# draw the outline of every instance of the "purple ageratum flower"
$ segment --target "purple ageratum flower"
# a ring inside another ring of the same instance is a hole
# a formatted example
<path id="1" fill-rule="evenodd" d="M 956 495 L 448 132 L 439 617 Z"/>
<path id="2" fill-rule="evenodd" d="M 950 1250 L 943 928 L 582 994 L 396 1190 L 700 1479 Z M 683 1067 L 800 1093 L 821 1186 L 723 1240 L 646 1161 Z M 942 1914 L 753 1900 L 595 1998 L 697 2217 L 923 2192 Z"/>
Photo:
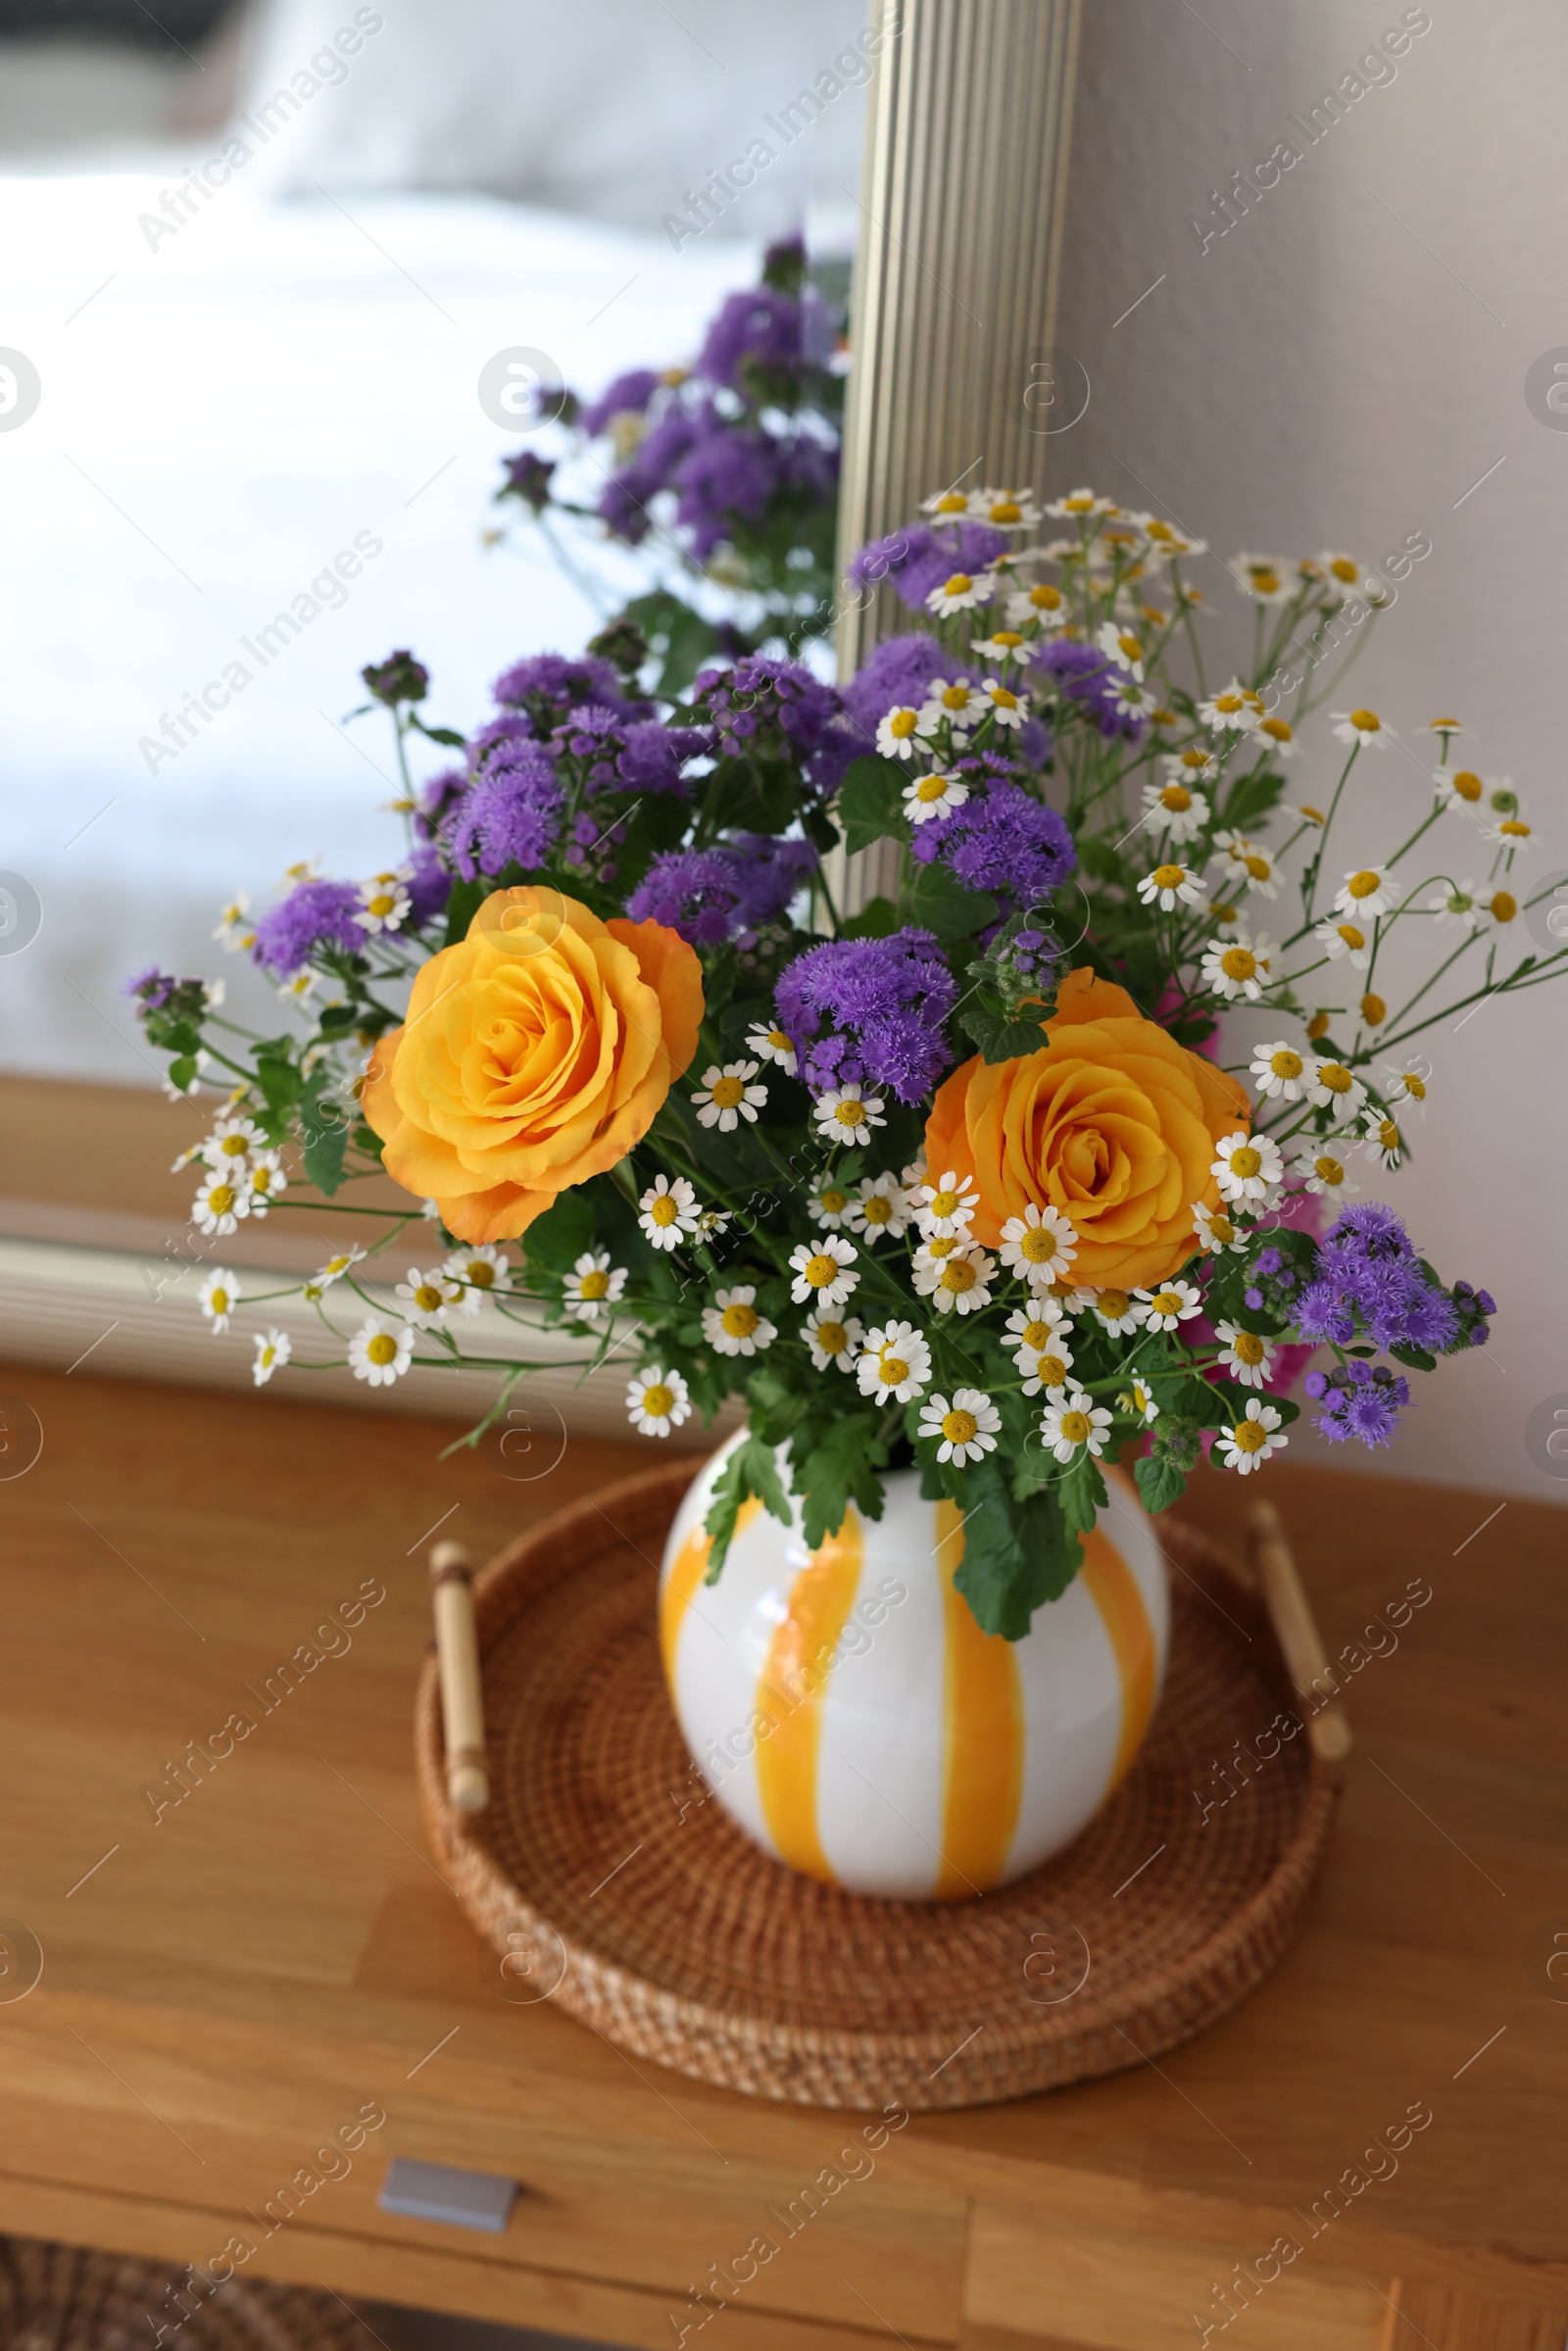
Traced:
<path id="1" fill-rule="evenodd" d="M 444 910 L 450 895 L 452 879 L 433 848 L 416 849 L 411 860 L 412 869 L 407 884 L 411 903 L 408 920 L 412 928 L 421 928 Z"/>
<path id="2" fill-rule="evenodd" d="M 891 709 L 920 707 L 926 700 L 931 683 L 938 675 L 978 684 L 979 671 L 954 661 L 934 638 L 918 632 L 887 639 L 875 647 L 854 678 L 843 689 L 844 708 L 863 735 L 867 749 L 874 743 L 876 726 Z"/>
<path id="3" fill-rule="evenodd" d="M 626 901 L 626 914 L 635 921 L 656 921 L 675 930 L 690 946 L 720 945 L 730 936 L 741 896 L 740 860 L 724 851 L 670 851 L 655 858 L 644 880 Z"/>
<path id="4" fill-rule="evenodd" d="M 694 701 L 712 715 L 715 754 L 757 753 L 777 757 L 791 747 L 807 758 L 825 747 L 842 709 L 837 693 L 798 662 L 759 656 L 743 658 L 731 670 L 704 669 L 694 684 Z"/>
<path id="5" fill-rule="evenodd" d="M 629 718 L 649 715 L 647 705 L 628 703 L 621 691 L 621 679 L 609 663 L 589 654 L 571 658 L 548 652 L 525 658 L 497 677 L 492 690 L 496 701 L 512 710 L 524 710 L 537 733 L 547 735 L 578 707 L 590 702 L 600 704 Z"/>
<path id="6" fill-rule="evenodd" d="M 359 954 L 366 944 L 366 933 L 356 918 L 362 901 L 354 883 L 313 880 L 302 883 L 258 920 L 251 952 L 253 960 L 281 980 L 296 975 L 319 949 L 330 947 L 347 954 Z"/>
<path id="7" fill-rule="evenodd" d="M 417 809 L 414 819 L 415 832 L 424 840 L 433 840 L 446 820 L 469 788 L 470 778 L 468 771 L 460 767 L 442 771 L 428 780 L 419 790 Z"/>
<path id="8" fill-rule="evenodd" d="M 466 880 L 497 875 L 514 863 L 529 870 L 545 864 L 557 843 L 564 798 L 553 761 L 541 744 L 521 743 L 498 748 L 447 822 L 442 836 L 449 856 Z"/>
<path id="9" fill-rule="evenodd" d="M 703 561 L 730 535 L 736 519 L 753 521 L 760 517 L 784 477 L 777 445 L 761 431 L 741 430 L 714 417 L 686 455 L 674 474 L 672 486 L 677 493 L 676 521 L 690 531 L 692 555 Z"/>
<path id="10" fill-rule="evenodd" d="M 680 465 L 698 439 L 698 420 L 689 410 L 677 403 L 671 405 L 648 432 L 631 459 L 614 472 L 600 498 L 599 513 L 612 534 L 626 544 L 639 545 L 653 524 L 649 505 L 658 492 L 670 484 Z"/>
<path id="11" fill-rule="evenodd" d="M 710 326 L 694 371 L 702 380 L 739 391 L 745 389 L 744 377 L 749 367 L 773 371 L 798 368 L 803 356 L 802 305 L 792 294 L 766 285 L 728 296 Z"/>
<path id="12" fill-rule="evenodd" d="M 849 575 L 854 586 L 872 585 L 884 578 L 891 581 L 902 601 L 924 615 L 929 594 L 956 572 L 982 573 L 1008 549 L 1007 533 L 989 525 L 966 520 L 938 529 L 916 522 L 863 547 L 851 562 Z"/>
<path id="13" fill-rule="evenodd" d="M 1055 679 L 1061 690 L 1089 712 L 1104 737 L 1124 736 L 1136 742 L 1143 732 L 1143 722 L 1116 710 L 1112 693 L 1113 672 L 1106 657 L 1097 649 L 1059 637 L 1035 649 L 1030 665 Z"/>
<path id="14" fill-rule="evenodd" d="M 804 1080 L 818 1093 L 852 1082 L 890 1088 L 906 1104 L 921 1102 L 951 1060 L 943 1027 L 956 998 L 956 985 L 932 934 L 908 927 L 882 939 L 830 941 L 807 951 L 785 969 L 774 997 L 781 1026 L 797 1043 Z"/>
<path id="15" fill-rule="evenodd" d="M 484 764 L 486 755 L 499 745 L 536 739 L 532 720 L 524 710 L 509 710 L 489 722 L 472 737 L 467 746 L 469 767 L 475 771 Z"/>
<path id="16" fill-rule="evenodd" d="M 1374 1200 L 1350 1206 L 1318 1245 L 1311 1279 L 1303 1289 L 1297 1310 L 1297 1325 L 1303 1340 L 1348 1346 L 1358 1326 L 1380 1347 L 1413 1346 L 1435 1353 L 1450 1347 L 1460 1336 L 1461 1316 L 1453 1298 L 1430 1280 L 1396 1212 Z"/>
<path id="17" fill-rule="evenodd" d="M 125 981 L 122 989 L 122 996 L 128 1000 L 139 1000 L 143 1011 L 160 1010 L 168 1004 L 180 984 L 172 975 L 164 973 L 153 963 Z"/>
<path id="18" fill-rule="evenodd" d="M 968 800 L 954 811 L 913 828 L 912 851 L 915 860 L 925 864 L 940 861 L 957 880 L 973 890 L 997 894 L 1020 906 L 1040 903 L 1075 870 L 1077 859 L 1072 838 L 1062 817 L 1016 783 L 995 775 L 974 775 Z M 970 779 L 969 771 L 985 769 L 987 754 L 956 762 L 953 771 Z"/>
<path id="19" fill-rule="evenodd" d="M 614 416 L 629 414 L 644 415 L 654 395 L 664 379 L 660 372 L 649 368 L 639 368 L 624 372 L 612 379 L 597 399 L 581 408 L 578 420 L 584 432 L 592 438 L 602 434 Z"/>
<path id="20" fill-rule="evenodd" d="M 525 450 L 504 461 L 506 480 L 500 496 L 513 495 L 528 505 L 537 516 L 550 502 L 552 477 L 557 468 L 554 462 L 543 460 L 533 452 Z"/>
<path id="21" fill-rule="evenodd" d="M 1408 1381 L 1388 1366 L 1358 1359 L 1340 1366 L 1330 1374 L 1311 1372 L 1304 1383 L 1306 1393 L 1324 1405 L 1314 1421 L 1318 1432 L 1331 1442 L 1342 1442 L 1354 1438 L 1370 1449 L 1389 1445 L 1396 1431 L 1398 1412 L 1411 1404 Z"/>
<path id="22" fill-rule="evenodd" d="M 816 850 L 809 841 L 741 833 L 733 836 L 732 847 L 738 853 L 736 923 L 740 934 L 754 932 L 780 917 L 796 894 L 811 880 L 819 863 Z"/>

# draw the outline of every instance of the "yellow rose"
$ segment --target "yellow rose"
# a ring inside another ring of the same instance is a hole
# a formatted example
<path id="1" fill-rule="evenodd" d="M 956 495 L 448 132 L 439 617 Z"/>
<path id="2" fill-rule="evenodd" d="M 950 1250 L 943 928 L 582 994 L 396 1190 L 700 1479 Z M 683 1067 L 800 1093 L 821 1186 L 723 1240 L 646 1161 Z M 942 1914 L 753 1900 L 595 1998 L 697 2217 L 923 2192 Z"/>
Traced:
<path id="1" fill-rule="evenodd" d="M 385 1168 L 410 1193 L 435 1199 L 448 1230 L 475 1244 L 518 1236 L 567 1189 L 614 1166 L 643 1136 L 696 1050 L 704 999 L 699 958 L 675 931 L 655 922 L 602 921 L 584 905 L 548 888 L 525 886 L 495 893 L 477 909 L 465 940 L 431 956 L 415 982 L 405 1025 L 380 1040 L 363 1090 L 364 1114 L 382 1142 Z"/>
<path id="2" fill-rule="evenodd" d="M 1139 1013 L 1129 995 L 1083 967 L 1063 979 L 1041 1051 L 994 1065 L 976 1056 L 954 1073 L 938 1092 L 926 1131 L 926 1160 L 934 1175 L 951 1169 L 974 1179 L 979 1196 L 974 1236 L 995 1247 L 1004 1223 L 1032 1205 L 1056 1208 L 1070 1220 L 1079 1237 L 1070 1279 L 1086 1287 L 1143 1288 L 1170 1277 L 1194 1250 L 1193 1203 L 1218 1204 L 1218 1189 L 1210 1170 L 1219 1138 L 1250 1123 L 1250 1100 L 1238 1082 Z"/>

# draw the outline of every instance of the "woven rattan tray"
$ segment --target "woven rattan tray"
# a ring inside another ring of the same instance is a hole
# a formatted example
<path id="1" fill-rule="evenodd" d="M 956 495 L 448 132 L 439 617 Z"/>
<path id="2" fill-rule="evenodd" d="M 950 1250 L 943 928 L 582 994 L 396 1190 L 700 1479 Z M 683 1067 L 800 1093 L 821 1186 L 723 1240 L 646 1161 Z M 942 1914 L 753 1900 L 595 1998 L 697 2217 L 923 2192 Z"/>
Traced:
<path id="1" fill-rule="evenodd" d="M 514 2000 L 549 1997 L 630 2053 L 730 2088 L 824 2107 L 955 2107 L 1004 2100 L 1114 2071 L 1174 2047 L 1223 2017 L 1274 1968 L 1296 1929 L 1324 1853 L 1340 1781 L 1299 1733 L 1283 1743 L 1268 1726 L 1299 1708 L 1257 1596 L 1200 1537 L 1161 1522 L 1172 1570 L 1173 1633 L 1167 1686 L 1144 1748 L 1122 1789 L 1068 1850 L 1016 1883 L 962 1907 L 860 1898 L 795 1874 L 764 1857 L 702 1792 L 664 1692 L 656 1635 L 657 1560 L 691 1469 L 689 1460 L 607 1491 L 514 1543 L 475 1583 L 492 1796 L 488 1812 L 462 1815 L 446 1801 L 436 1663 L 428 1663 L 418 1692 L 416 1735 L 420 1794 L 435 1854 L 470 1920 L 496 1952 L 496 1985 Z"/>

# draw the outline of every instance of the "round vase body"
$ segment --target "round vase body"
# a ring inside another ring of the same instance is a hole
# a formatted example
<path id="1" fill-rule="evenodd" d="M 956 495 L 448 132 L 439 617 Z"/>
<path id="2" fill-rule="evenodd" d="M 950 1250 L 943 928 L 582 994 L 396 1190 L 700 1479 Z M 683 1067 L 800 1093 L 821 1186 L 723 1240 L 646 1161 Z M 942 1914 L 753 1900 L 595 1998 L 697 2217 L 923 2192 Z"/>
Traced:
<path id="1" fill-rule="evenodd" d="M 718 1582 L 704 1583 L 710 1548 L 703 1527 L 715 1480 L 739 1435 L 701 1471 L 683 1499 L 666 1543 L 660 1588 L 660 1630 L 665 1676 L 680 1726 L 706 1787 L 762 1850 L 792 1867 L 858 1893 L 913 1899 L 963 1900 L 1023 1874 L 1073 1839 L 1118 1785 L 1137 1752 L 1158 1697 L 1168 1650 L 1169 1602 L 1160 1551 L 1134 1486 L 1113 1473 L 1115 1505 L 1084 1543 L 1084 1565 L 1063 1595 L 1036 1610 L 1030 1633 L 1016 1643 L 981 1633 L 953 1579 L 963 1557 L 963 1514 L 955 1504 L 922 1500 L 915 1470 L 889 1474 L 882 1519 L 866 1520 L 853 1505 L 839 1534 L 812 1551 L 803 1542 L 799 1501 L 790 1528 L 748 1500 Z"/>

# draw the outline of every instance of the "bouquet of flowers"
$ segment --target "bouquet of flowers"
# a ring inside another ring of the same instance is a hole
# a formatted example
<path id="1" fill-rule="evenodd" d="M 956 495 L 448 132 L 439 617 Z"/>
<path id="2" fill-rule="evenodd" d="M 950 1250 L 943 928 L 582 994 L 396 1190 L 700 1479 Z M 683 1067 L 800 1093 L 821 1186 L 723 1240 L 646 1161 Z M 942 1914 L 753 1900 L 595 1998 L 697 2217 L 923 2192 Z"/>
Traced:
<path id="1" fill-rule="evenodd" d="M 703 661 L 773 649 L 792 654 L 831 628 L 838 474 L 846 356 L 843 345 L 847 271 L 827 264 L 808 273 L 804 244 L 792 237 L 766 251 L 760 286 L 728 297 L 710 323 L 692 368 L 631 369 L 587 403 L 568 391 L 540 391 L 534 405 L 560 446 L 554 458 L 527 448 L 507 461 L 497 501 L 520 505 L 562 567 L 608 620 L 631 621 L 663 659 L 658 686 L 664 695 L 686 690 Z M 656 584 L 612 612 L 613 589 L 594 571 L 593 547 L 607 540 L 647 553 Z"/>
<path id="2" fill-rule="evenodd" d="M 979 1624 L 1015 1639 L 1070 1579 L 1106 1494 L 1101 1464 L 1131 1445 L 1146 1505 L 1169 1506 L 1202 1451 L 1249 1476 L 1285 1446 L 1298 1371 L 1326 1437 L 1387 1445 L 1417 1374 L 1487 1340 L 1494 1300 L 1468 1280 L 1445 1280 L 1361 1180 L 1399 1167 L 1434 1087 L 1413 1040 L 1467 1005 L 1557 976 L 1568 951 L 1527 938 L 1529 829 L 1512 789 L 1462 764 L 1458 721 L 1442 716 L 1418 739 L 1432 806 L 1409 837 L 1364 867 L 1334 854 L 1341 808 L 1396 741 L 1374 710 L 1332 712 L 1330 759 L 1313 802 L 1285 800 L 1303 719 L 1334 690 L 1325 651 L 1373 617 L 1348 558 L 1236 564 L 1258 614 L 1251 676 L 1205 680 L 1190 566 L 1202 550 L 1164 522 L 1082 490 L 1040 510 L 1024 492 L 948 493 L 859 566 L 891 577 L 920 624 L 881 645 L 839 691 L 789 659 L 748 656 L 703 669 L 681 699 L 645 691 L 634 631 L 578 660 L 541 653 L 509 669 L 458 763 L 401 801 L 406 853 L 366 881 L 300 875 L 257 921 L 230 907 L 224 933 L 278 983 L 294 1025 L 260 1037 L 224 1017 L 212 986 L 150 972 L 132 984 L 149 1040 L 172 1053 L 174 1085 L 226 1090 L 199 1162 L 194 1220 L 216 1245 L 245 1218 L 283 1212 L 298 1174 L 333 1202 L 384 1169 L 412 1198 L 307 1283 L 328 1362 L 374 1384 L 460 1362 L 477 1313 L 516 1330 L 493 1418 L 532 1367 L 527 1335 L 543 1318 L 581 1341 L 583 1368 L 624 1361 L 630 1424 L 654 1441 L 740 1396 L 750 1417 L 707 1519 L 715 1574 L 747 1497 L 785 1517 L 792 1488 L 816 1545 L 855 1508 L 880 1516 L 884 1475 L 903 1464 L 966 1512 L 962 1586 Z M 429 681 L 407 654 L 364 673 L 405 752 Z M 879 846 L 889 887 L 851 918 L 834 904 L 824 856 Z M 1228 1066 L 1217 1023 L 1232 1005 L 1266 1012 L 1267 1039 Z M 210 1275 L 203 1305 L 221 1330 L 240 1293 L 232 1273 Z M 286 1333 L 255 1334 L 258 1383 L 288 1356 Z"/>

